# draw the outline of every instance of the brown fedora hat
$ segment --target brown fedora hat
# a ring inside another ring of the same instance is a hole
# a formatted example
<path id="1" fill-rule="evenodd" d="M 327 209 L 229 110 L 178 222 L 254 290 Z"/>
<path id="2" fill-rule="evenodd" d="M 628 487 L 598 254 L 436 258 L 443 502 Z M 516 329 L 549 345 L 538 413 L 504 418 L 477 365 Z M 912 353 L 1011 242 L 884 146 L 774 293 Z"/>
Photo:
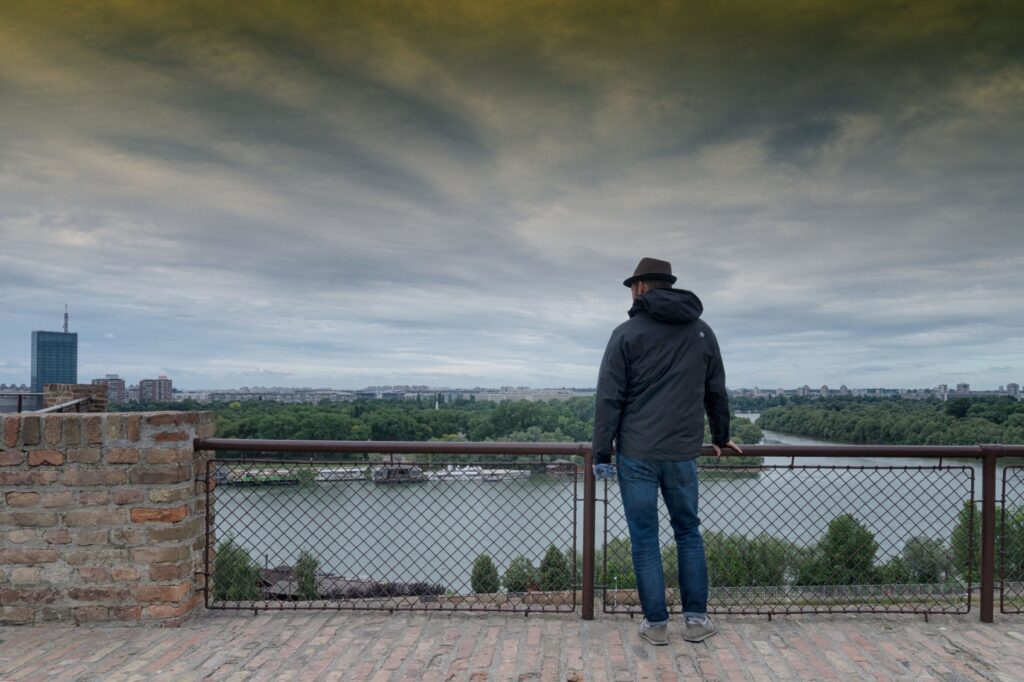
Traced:
<path id="1" fill-rule="evenodd" d="M 665 281 L 671 284 L 675 283 L 677 279 L 672 273 L 671 264 L 667 261 L 646 257 L 641 259 L 634 272 L 633 276 L 624 280 L 623 284 L 629 288 L 634 282 L 654 280 Z"/>

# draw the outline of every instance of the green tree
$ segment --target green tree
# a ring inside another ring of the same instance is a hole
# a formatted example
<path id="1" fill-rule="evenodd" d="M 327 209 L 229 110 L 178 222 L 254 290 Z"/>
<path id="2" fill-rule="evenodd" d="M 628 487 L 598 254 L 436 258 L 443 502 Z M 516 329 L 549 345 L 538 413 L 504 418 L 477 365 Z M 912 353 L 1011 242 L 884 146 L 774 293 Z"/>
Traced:
<path id="1" fill-rule="evenodd" d="M 912 582 L 924 584 L 933 583 L 939 583 L 945 580 L 952 567 L 952 561 L 949 550 L 943 540 L 920 537 L 911 537 L 905 544 L 902 555 Z"/>
<path id="2" fill-rule="evenodd" d="M 227 538 L 217 545 L 214 563 L 214 599 L 218 601 L 256 601 L 262 598 L 262 582 L 259 568 L 246 551 L 234 542 L 233 538 Z"/>
<path id="3" fill-rule="evenodd" d="M 478 594 L 489 594 L 498 592 L 500 583 L 498 571 L 491 557 L 487 554 L 482 554 L 478 556 L 473 565 L 471 573 L 471 586 L 474 592 Z"/>
<path id="4" fill-rule="evenodd" d="M 319 598 L 318 582 L 316 574 L 319 567 L 319 561 L 309 552 L 303 550 L 300 555 L 295 567 L 295 574 L 297 582 L 297 595 L 299 600 L 315 600 Z"/>
<path id="5" fill-rule="evenodd" d="M 604 577 L 604 583 L 607 588 L 614 589 L 629 589 L 636 588 L 637 583 L 632 561 L 631 548 L 631 541 L 627 538 L 614 538 L 608 541 L 602 558 L 605 572 Z"/>
<path id="6" fill-rule="evenodd" d="M 871 531 L 849 514 L 842 514 L 831 521 L 824 536 L 817 546 L 805 553 L 798 566 L 797 583 L 803 585 L 846 585 L 873 584 L 878 578 L 874 565 L 874 560 L 878 545 Z"/>
<path id="7" fill-rule="evenodd" d="M 950 541 L 953 571 L 966 580 L 970 573 L 973 583 L 978 581 L 980 573 L 981 539 L 981 514 L 974 503 L 966 500 L 957 518 L 957 524 L 952 532 Z M 1002 521 L 1002 508 L 996 504 L 995 517 L 996 532 L 995 543 L 995 551 L 997 558 L 1001 551 L 1001 535 L 998 530 Z"/>
<path id="8" fill-rule="evenodd" d="M 516 592 L 525 592 L 529 590 L 537 584 L 537 571 L 531 561 L 524 556 L 518 556 L 513 558 L 505 572 L 502 582 L 506 590 L 511 593 Z"/>
<path id="9" fill-rule="evenodd" d="M 539 570 L 541 591 L 557 591 L 570 589 L 572 580 L 572 572 L 564 554 L 552 543 L 548 549 L 540 564 Z"/>

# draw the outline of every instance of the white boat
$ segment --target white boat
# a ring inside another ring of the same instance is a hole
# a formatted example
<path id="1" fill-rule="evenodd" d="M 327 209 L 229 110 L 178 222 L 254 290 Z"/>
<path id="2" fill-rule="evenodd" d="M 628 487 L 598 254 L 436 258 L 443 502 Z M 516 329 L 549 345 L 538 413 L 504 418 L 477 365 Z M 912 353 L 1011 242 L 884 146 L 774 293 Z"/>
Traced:
<path id="1" fill-rule="evenodd" d="M 329 467 L 319 469 L 315 480 L 319 482 L 345 481 L 366 480 L 366 473 L 365 469 L 354 467 Z"/>
<path id="2" fill-rule="evenodd" d="M 488 469 L 483 471 L 482 480 L 489 482 L 495 482 L 505 480 L 529 478 L 532 472 L 528 469 Z"/>
<path id="3" fill-rule="evenodd" d="M 426 472 L 425 475 L 429 480 L 444 481 L 469 480 L 480 480 L 483 476 L 484 472 L 482 468 L 478 466 L 461 466 L 449 465 L 441 470 Z"/>

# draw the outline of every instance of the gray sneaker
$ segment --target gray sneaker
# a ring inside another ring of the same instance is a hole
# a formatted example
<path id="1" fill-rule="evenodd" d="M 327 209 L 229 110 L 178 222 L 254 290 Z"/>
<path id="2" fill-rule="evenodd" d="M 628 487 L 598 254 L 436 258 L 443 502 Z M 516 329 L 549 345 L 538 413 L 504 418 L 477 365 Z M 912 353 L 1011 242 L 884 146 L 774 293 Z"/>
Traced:
<path id="1" fill-rule="evenodd" d="M 689 642 L 701 642 L 717 633 L 718 630 L 717 625 L 709 615 L 703 618 L 691 617 L 685 617 L 684 634 L 684 639 Z"/>
<path id="2" fill-rule="evenodd" d="M 639 633 L 640 637 L 653 645 L 660 646 L 668 645 L 668 630 L 667 625 L 657 626 L 651 626 L 645 618 L 640 624 Z"/>

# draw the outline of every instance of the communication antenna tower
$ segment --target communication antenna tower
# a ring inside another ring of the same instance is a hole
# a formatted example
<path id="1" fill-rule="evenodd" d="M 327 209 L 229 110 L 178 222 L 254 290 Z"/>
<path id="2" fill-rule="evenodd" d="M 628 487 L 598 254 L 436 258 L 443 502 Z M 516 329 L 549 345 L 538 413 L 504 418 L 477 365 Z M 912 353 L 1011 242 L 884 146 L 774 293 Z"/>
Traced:
<path id="1" fill-rule="evenodd" d="M 68 307 L 66 303 L 65 307 L 63 327 L 63 331 L 66 335 L 69 331 L 69 322 Z"/>

